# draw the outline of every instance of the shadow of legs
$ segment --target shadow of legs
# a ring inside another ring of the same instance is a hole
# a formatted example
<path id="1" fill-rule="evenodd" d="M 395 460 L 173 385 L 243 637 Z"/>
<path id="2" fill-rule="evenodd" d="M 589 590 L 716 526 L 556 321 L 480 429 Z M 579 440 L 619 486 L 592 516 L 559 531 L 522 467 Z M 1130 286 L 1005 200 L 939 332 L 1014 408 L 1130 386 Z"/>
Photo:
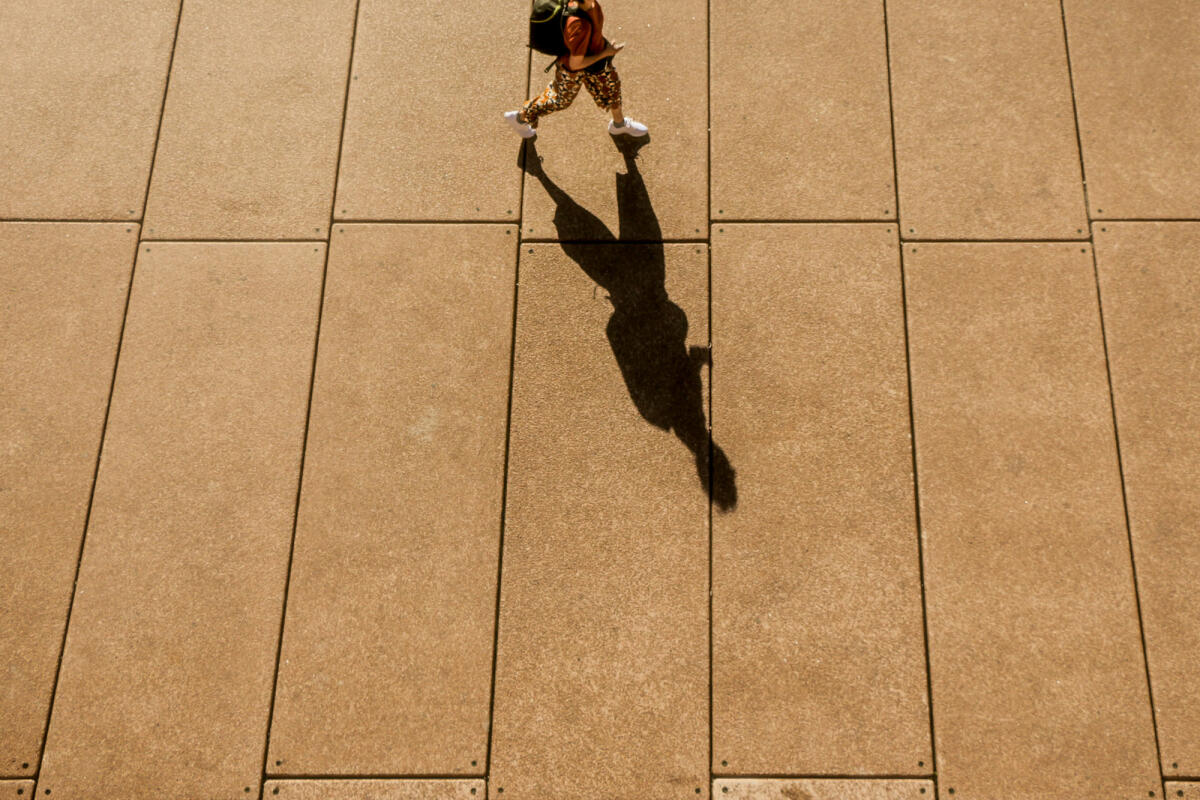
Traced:
<path id="1" fill-rule="evenodd" d="M 737 504 L 736 473 L 722 449 L 711 442 L 704 411 L 705 405 L 700 370 L 712 360 L 707 348 L 687 347 L 688 318 L 681 308 L 669 299 L 665 287 L 665 258 L 661 230 L 636 162 L 637 151 L 645 142 L 617 137 L 628 172 L 616 176 L 620 236 L 616 238 L 600 219 L 577 203 L 546 175 L 533 140 L 525 143 L 523 168 L 537 179 L 555 203 L 554 223 L 560 240 L 582 238 L 588 242 L 562 241 L 563 250 L 588 276 L 606 291 L 614 309 L 605 330 L 630 397 L 642 418 L 664 431 L 672 431 L 694 456 L 699 482 L 722 511 L 732 510 Z"/>

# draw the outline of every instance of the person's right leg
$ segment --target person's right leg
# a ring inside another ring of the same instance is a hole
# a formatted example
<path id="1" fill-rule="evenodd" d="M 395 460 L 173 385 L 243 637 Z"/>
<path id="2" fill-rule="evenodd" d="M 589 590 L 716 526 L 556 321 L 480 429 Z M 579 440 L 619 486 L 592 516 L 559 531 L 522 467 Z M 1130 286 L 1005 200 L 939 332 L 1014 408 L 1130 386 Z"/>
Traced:
<path id="1" fill-rule="evenodd" d="M 556 65 L 554 78 L 546 89 L 538 96 L 526 102 L 516 116 L 517 121 L 536 128 L 538 119 L 547 114 L 567 108 L 575 98 L 582 84 L 582 72 L 571 72 Z"/>

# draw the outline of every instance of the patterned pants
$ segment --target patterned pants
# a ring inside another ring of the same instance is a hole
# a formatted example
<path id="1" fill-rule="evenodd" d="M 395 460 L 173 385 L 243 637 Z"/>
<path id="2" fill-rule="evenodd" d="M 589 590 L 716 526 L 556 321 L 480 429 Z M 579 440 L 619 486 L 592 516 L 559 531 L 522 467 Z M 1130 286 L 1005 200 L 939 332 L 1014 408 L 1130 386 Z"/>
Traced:
<path id="1" fill-rule="evenodd" d="M 609 61 L 601 72 L 592 74 L 584 70 L 569 71 L 556 64 L 554 79 L 540 95 L 524 104 L 518 117 L 521 121 L 534 125 L 541 116 L 567 108 L 578 94 L 581 85 L 585 86 L 599 107 L 605 111 L 621 104 L 621 86 L 618 74 Z"/>

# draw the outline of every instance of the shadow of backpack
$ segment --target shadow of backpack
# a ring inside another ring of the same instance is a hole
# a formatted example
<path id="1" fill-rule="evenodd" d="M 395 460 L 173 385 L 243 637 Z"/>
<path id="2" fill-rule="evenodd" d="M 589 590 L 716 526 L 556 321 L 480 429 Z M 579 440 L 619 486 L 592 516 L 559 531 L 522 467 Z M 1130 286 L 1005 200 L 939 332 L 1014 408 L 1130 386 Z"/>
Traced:
<path id="1" fill-rule="evenodd" d="M 567 19 L 571 16 L 579 16 L 590 25 L 591 21 L 587 13 L 578 7 L 574 12 L 567 10 L 567 0 L 534 0 L 530 20 L 530 28 L 529 47 L 537 52 L 555 56 L 555 60 L 546 67 L 543 72 L 548 72 L 557 63 L 559 58 L 570 53 L 565 41 L 565 27 Z"/>

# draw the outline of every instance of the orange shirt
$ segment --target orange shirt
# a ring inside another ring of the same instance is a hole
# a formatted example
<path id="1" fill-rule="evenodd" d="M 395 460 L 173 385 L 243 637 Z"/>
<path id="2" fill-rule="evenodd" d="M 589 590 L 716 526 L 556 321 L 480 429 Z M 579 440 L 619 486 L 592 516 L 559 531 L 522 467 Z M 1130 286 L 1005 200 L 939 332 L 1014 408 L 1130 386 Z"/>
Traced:
<path id="1" fill-rule="evenodd" d="M 564 38 L 570 54 L 562 57 L 561 64 L 566 67 L 570 55 L 584 56 L 597 54 L 603 51 L 606 45 L 602 32 L 604 17 L 600 4 L 597 0 L 590 11 L 584 11 L 582 16 L 571 16 L 567 18 L 564 30 Z M 585 21 L 584 17 L 590 18 L 591 24 Z"/>

